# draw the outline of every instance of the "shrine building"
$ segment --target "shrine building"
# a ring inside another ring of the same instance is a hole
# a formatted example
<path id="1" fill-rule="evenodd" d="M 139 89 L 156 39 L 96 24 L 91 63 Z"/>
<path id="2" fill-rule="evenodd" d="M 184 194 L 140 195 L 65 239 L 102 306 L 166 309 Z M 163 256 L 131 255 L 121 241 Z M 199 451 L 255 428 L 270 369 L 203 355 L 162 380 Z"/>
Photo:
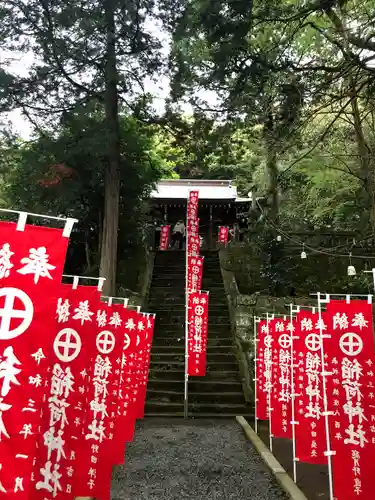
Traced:
<path id="1" fill-rule="evenodd" d="M 187 201 L 189 190 L 199 190 L 199 206 L 198 215 L 200 222 L 200 235 L 203 239 L 202 249 L 212 249 L 216 248 L 217 235 L 219 226 L 232 226 L 235 224 L 242 225 L 251 206 L 251 196 L 244 198 L 238 197 L 237 188 L 230 180 L 175 179 L 161 180 L 150 194 L 150 217 L 154 222 L 155 226 L 160 226 L 164 224 L 171 224 L 172 228 L 179 221 L 186 222 Z"/>

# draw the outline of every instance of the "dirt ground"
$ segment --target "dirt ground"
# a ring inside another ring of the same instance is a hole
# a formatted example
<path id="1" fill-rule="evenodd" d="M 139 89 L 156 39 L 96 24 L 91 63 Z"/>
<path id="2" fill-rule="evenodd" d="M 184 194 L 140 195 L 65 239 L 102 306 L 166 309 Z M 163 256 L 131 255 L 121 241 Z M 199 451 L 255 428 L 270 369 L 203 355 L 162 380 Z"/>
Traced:
<path id="1" fill-rule="evenodd" d="M 327 466 L 316 465 L 297 462 L 297 484 L 309 500 L 329 500 L 328 473 Z M 292 441 L 287 439 L 279 439 L 273 438 L 273 453 L 276 458 L 289 474 L 293 479 L 293 458 Z M 269 448 L 269 439 L 268 422 L 262 421 L 258 421 L 258 433 L 265 444 Z M 254 422 L 249 421 L 249 423 L 254 429 Z"/>

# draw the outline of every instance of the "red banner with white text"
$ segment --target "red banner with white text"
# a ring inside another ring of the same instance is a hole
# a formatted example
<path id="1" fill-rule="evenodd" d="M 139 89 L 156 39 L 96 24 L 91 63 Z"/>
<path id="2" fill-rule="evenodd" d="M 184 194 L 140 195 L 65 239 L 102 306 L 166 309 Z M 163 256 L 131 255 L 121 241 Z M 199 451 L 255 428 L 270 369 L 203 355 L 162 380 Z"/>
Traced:
<path id="1" fill-rule="evenodd" d="M 229 232 L 229 228 L 226 226 L 221 226 L 219 227 L 218 238 L 218 242 L 226 245 L 228 242 Z"/>
<path id="2" fill-rule="evenodd" d="M 200 291 L 202 283 L 203 271 L 204 257 L 188 257 L 188 290 L 193 292 Z"/>
<path id="3" fill-rule="evenodd" d="M 292 428 L 290 423 L 292 419 L 291 404 L 291 370 L 292 366 L 291 359 L 291 328 L 289 320 L 277 319 L 269 321 L 269 335 L 271 335 L 273 340 L 272 347 L 272 381 L 271 401 L 272 415 L 272 433 L 274 437 L 281 438 L 292 438 Z"/>
<path id="4" fill-rule="evenodd" d="M 144 418 L 144 413 L 145 401 L 147 389 L 149 367 L 151 358 L 151 351 L 153 336 L 155 320 L 155 315 L 143 314 L 145 318 L 146 325 L 145 334 L 145 339 L 144 348 L 145 350 L 143 363 L 141 371 L 140 384 L 140 395 L 139 399 L 140 399 L 138 411 L 137 418 Z"/>
<path id="5" fill-rule="evenodd" d="M 298 395 L 295 400 L 295 419 L 297 423 L 295 427 L 296 451 L 296 456 L 300 462 L 316 464 L 327 464 L 327 459 L 323 452 L 327 450 L 323 402 L 324 397 L 322 379 L 321 344 L 319 315 L 308 311 L 301 311 L 294 322 L 295 327 L 293 347 L 295 353 L 294 370 L 295 393 Z M 328 328 L 324 322 L 324 313 L 322 313 L 322 333 Z"/>
<path id="6" fill-rule="evenodd" d="M 36 449 L 41 403 L 45 393 L 45 384 L 50 361 L 55 329 L 55 313 L 68 242 L 62 230 L 30 225 L 26 225 L 23 231 L 17 229 L 17 224 L 0 221 L 0 396 L 0 498 L 13 499 L 29 499 L 30 483 Z"/>
<path id="7" fill-rule="evenodd" d="M 260 420 L 268 420 L 269 416 L 268 406 L 268 391 L 270 390 L 271 384 L 270 378 L 271 376 L 272 349 L 271 350 L 268 334 L 267 321 L 260 321 L 258 324 L 256 351 L 256 380 L 257 388 L 256 393 L 256 418 Z"/>
<path id="8" fill-rule="evenodd" d="M 160 245 L 159 243 L 160 250 L 167 250 L 169 247 L 170 230 L 171 226 L 169 225 L 163 225 L 165 226 L 161 226 L 160 237 Z"/>
<path id="9" fill-rule="evenodd" d="M 188 375 L 193 376 L 203 376 L 206 374 L 207 354 L 208 319 L 208 308 L 209 298 L 207 292 L 195 292 L 189 293 L 188 300 L 188 313 L 189 319 L 188 342 Z"/>
<path id="10" fill-rule="evenodd" d="M 373 497 L 374 483 L 375 437 L 375 391 L 374 372 L 375 358 L 372 304 L 364 300 L 352 300 L 348 301 L 333 301 L 328 303 L 326 312 L 327 332 L 331 337 L 324 341 L 324 349 L 327 361 L 326 371 L 332 375 L 327 376 L 327 397 L 330 411 L 334 413 L 329 419 L 331 447 L 335 454 L 332 458 L 334 486 L 334 496 L 339 500 L 367 500 Z"/>
<path id="11" fill-rule="evenodd" d="M 40 439 L 33 476 L 35 489 L 33 497 L 45 500 L 72 498 L 73 480 L 77 460 L 79 460 L 84 419 L 88 409 L 86 394 L 89 373 L 88 368 L 92 362 L 95 346 L 95 339 L 92 332 L 95 311 L 100 302 L 100 293 L 96 287 L 84 286 L 61 285 L 59 297 L 56 304 L 56 329 L 50 361 L 51 367 L 47 382 L 47 397 L 42 407 L 43 413 L 40 431 Z"/>
<path id="12" fill-rule="evenodd" d="M 90 375 L 87 393 L 89 407 L 84 425 L 81 453 L 81 459 L 77 465 L 77 471 L 74 492 L 75 496 L 93 496 L 102 500 L 109 498 L 110 490 L 110 481 L 112 470 L 111 450 L 112 450 L 117 413 L 117 405 L 122 361 L 123 341 L 122 327 L 124 320 L 123 310 L 105 303 L 100 303 L 95 313 L 95 325 L 92 333 L 95 340 L 94 356 L 91 365 Z"/>

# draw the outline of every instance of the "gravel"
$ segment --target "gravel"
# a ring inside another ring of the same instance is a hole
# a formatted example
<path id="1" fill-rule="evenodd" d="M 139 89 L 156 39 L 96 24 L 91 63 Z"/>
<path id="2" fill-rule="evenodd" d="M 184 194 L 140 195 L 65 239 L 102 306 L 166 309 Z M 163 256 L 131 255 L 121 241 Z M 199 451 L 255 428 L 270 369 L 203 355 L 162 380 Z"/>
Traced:
<path id="1" fill-rule="evenodd" d="M 112 500 L 182 500 L 186 499 L 197 500 L 286 500 L 287 496 L 280 488 L 251 445 L 244 436 L 236 421 L 193 420 L 195 421 L 158 420 L 145 420 L 138 423 L 134 442 L 128 445 L 125 464 L 116 468 L 112 482 L 111 495 Z"/>

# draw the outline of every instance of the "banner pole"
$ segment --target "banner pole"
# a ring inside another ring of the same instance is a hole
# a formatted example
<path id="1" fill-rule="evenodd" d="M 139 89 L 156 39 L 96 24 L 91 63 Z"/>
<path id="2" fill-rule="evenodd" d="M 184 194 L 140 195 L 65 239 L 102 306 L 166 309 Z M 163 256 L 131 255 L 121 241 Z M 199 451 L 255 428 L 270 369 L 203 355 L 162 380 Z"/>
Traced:
<path id="1" fill-rule="evenodd" d="M 297 305 L 295 309 L 293 304 L 290 304 L 290 331 L 291 337 L 290 341 L 291 369 L 291 402 L 292 418 L 291 422 L 292 428 L 292 434 L 293 456 L 293 479 L 296 484 L 297 480 L 297 462 L 298 460 L 296 456 L 296 443 L 295 426 L 298 425 L 298 421 L 296 421 L 295 414 L 295 398 L 299 395 L 296 393 L 296 389 L 294 379 L 294 370 L 298 365 L 295 364 L 294 355 L 294 339 L 298 339 L 299 337 L 294 336 L 293 319 L 293 314 L 300 312 L 300 307 Z"/>
<path id="2" fill-rule="evenodd" d="M 326 449 L 325 456 L 327 457 L 329 485 L 329 496 L 330 500 L 334 500 L 333 485 L 332 462 L 332 456 L 336 453 L 331 450 L 331 446 L 329 424 L 329 415 L 332 413 L 328 411 L 327 389 L 326 384 L 326 377 L 331 374 L 326 371 L 325 367 L 326 365 L 323 339 L 327 337 L 324 333 L 322 318 L 322 304 L 327 304 L 330 300 L 330 296 L 326 295 L 325 299 L 321 299 L 321 293 L 317 292 L 318 309 L 320 344 L 321 363 L 322 373 L 323 403 L 323 413 L 325 421 L 326 443 Z"/>
<path id="3" fill-rule="evenodd" d="M 255 406 L 254 404 L 255 410 L 255 432 L 258 433 L 258 429 L 257 406 L 258 397 L 257 392 L 257 379 L 258 375 L 257 370 L 257 365 L 258 361 L 257 354 L 258 353 L 257 344 L 259 340 L 257 334 L 257 328 L 260 321 L 260 320 L 261 319 L 256 316 L 253 317 L 254 331 L 254 396 Z"/>
<path id="4" fill-rule="evenodd" d="M 272 367 L 273 361 L 273 354 L 271 344 L 270 342 L 270 347 L 269 347 L 271 355 L 270 368 L 271 368 L 270 372 L 269 387 L 268 385 L 267 395 L 268 403 L 269 425 L 269 448 L 271 452 L 273 451 L 273 447 L 272 422 L 272 411 L 271 402 L 272 380 L 272 375 L 273 371 Z M 267 333 L 268 336 L 269 334 L 268 328 L 270 320 L 274 319 L 274 314 L 270 315 L 267 311 L 266 315 Z"/>
<path id="5" fill-rule="evenodd" d="M 188 192 L 187 203 L 186 216 L 185 239 L 186 240 L 185 247 L 185 366 L 184 389 L 184 418 L 188 420 L 188 382 L 189 378 L 188 373 L 188 339 L 189 327 L 188 322 L 189 318 L 188 311 L 188 306 L 189 302 L 188 297 L 189 292 L 188 287 L 188 210 L 190 195 Z"/>

